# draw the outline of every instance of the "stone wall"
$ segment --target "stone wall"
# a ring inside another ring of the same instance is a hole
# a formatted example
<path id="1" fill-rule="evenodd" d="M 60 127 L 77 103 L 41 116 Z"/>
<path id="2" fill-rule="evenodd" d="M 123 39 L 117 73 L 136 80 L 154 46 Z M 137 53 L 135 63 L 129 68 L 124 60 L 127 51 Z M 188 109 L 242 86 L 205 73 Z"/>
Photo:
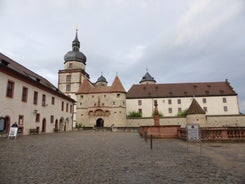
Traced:
<path id="1" fill-rule="evenodd" d="M 183 128 L 185 127 L 187 122 L 190 123 L 198 123 L 197 118 L 201 123 L 201 127 L 237 127 L 235 126 L 241 127 L 245 127 L 245 115 L 233 115 L 213 116 L 205 116 L 205 118 L 200 121 L 200 119 L 199 115 L 192 115 L 191 118 L 167 117 L 165 117 L 160 119 L 160 125 L 164 126 L 169 125 L 179 125 Z M 127 118 L 127 127 L 132 127 L 149 126 L 153 126 L 154 124 L 154 119 L 152 118 Z"/>

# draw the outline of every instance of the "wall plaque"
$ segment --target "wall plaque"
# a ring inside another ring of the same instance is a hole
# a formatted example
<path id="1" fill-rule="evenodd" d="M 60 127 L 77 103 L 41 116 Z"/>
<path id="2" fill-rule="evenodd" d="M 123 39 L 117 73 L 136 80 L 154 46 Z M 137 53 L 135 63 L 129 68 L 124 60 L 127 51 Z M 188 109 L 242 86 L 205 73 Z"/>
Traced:
<path id="1" fill-rule="evenodd" d="M 188 142 L 195 141 L 200 141 L 200 125 L 198 124 L 187 124 L 186 128 L 187 136 L 187 140 Z"/>

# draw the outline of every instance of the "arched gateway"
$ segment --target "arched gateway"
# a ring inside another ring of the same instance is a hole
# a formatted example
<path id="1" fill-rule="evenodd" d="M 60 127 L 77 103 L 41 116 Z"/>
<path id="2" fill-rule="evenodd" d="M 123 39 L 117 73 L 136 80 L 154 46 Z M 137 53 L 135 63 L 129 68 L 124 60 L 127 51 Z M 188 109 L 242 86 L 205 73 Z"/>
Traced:
<path id="1" fill-rule="evenodd" d="M 104 127 L 104 120 L 102 118 L 98 118 L 96 121 L 96 127 Z"/>

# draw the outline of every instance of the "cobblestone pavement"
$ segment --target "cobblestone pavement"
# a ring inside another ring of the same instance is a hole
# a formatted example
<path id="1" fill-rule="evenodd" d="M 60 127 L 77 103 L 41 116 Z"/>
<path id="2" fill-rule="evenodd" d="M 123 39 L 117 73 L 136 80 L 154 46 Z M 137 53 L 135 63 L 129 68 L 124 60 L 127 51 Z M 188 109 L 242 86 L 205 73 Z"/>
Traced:
<path id="1" fill-rule="evenodd" d="M 232 184 L 245 183 L 245 143 L 203 143 L 200 148 L 200 144 L 188 144 L 188 152 L 186 142 L 175 139 L 171 139 L 153 140 L 153 150 L 150 149 L 150 139 L 146 142 L 136 133 L 121 133 L 81 131 L 79 132 L 74 132 L 38 135 L 24 136 L 18 137 L 17 140 L 9 140 L 5 138 L 0 138 L 0 183 L 3 184 L 64 184 L 81 184 L 118 183 L 126 184 L 131 183 L 135 184 L 186 183 L 207 183 L 211 184 L 216 183 L 223 183 Z"/>

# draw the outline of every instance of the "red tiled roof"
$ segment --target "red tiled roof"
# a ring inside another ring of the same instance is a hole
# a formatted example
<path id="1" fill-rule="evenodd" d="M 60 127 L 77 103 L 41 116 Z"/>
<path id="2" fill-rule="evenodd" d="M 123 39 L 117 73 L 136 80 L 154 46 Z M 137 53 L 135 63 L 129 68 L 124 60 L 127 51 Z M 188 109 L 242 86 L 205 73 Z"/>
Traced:
<path id="1" fill-rule="evenodd" d="M 191 104 L 186 113 L 188 114 L 186 115 L 191 114 L 205 114 L 205 112 L 198 103 L 195 99 L 193 99 Z"/>
<path id="2" fill-rule="evenodd" d="M 127 99 L 142 98 L 161 98 L 182 97 L 204 96 L 228 96 L 237 95 L 235 91 L 233 90 L 228 81 L 224 81 L 226 82 L 210 82 L 188 83 L 183 83 L 161 84 L 136 84 L 132 86 L 129 90 L 127 94 Z"/>
<path id="3" fill-rule="evenodd" d="M 126 92 L 118 76 L 116 76 L 112 84 L 111 89 L 113 92 L 121 92 L 126 93 Z"/>
<path id="4" fill-rule="evenodd" d="M 87 78 L 84 78 L 83 82 L 79 89 L 78 88 L 78 92 L 76 93 L 80 94 L 83 93 L 84 94 L 89 93 L 89 92 L 93 86 L 89 81 Z"/>
<path id="5" fill-rule="evenodd" d="M 88 79 L 84 79 L 84 80 L 77 93 L 77 94 L 81 94 L 96 93 L 110 93 L 115 92 L 126 93 L 126 92 L 119 78 L 116 76 L 112 84 L 112 86 L 94 86 Z"/>

